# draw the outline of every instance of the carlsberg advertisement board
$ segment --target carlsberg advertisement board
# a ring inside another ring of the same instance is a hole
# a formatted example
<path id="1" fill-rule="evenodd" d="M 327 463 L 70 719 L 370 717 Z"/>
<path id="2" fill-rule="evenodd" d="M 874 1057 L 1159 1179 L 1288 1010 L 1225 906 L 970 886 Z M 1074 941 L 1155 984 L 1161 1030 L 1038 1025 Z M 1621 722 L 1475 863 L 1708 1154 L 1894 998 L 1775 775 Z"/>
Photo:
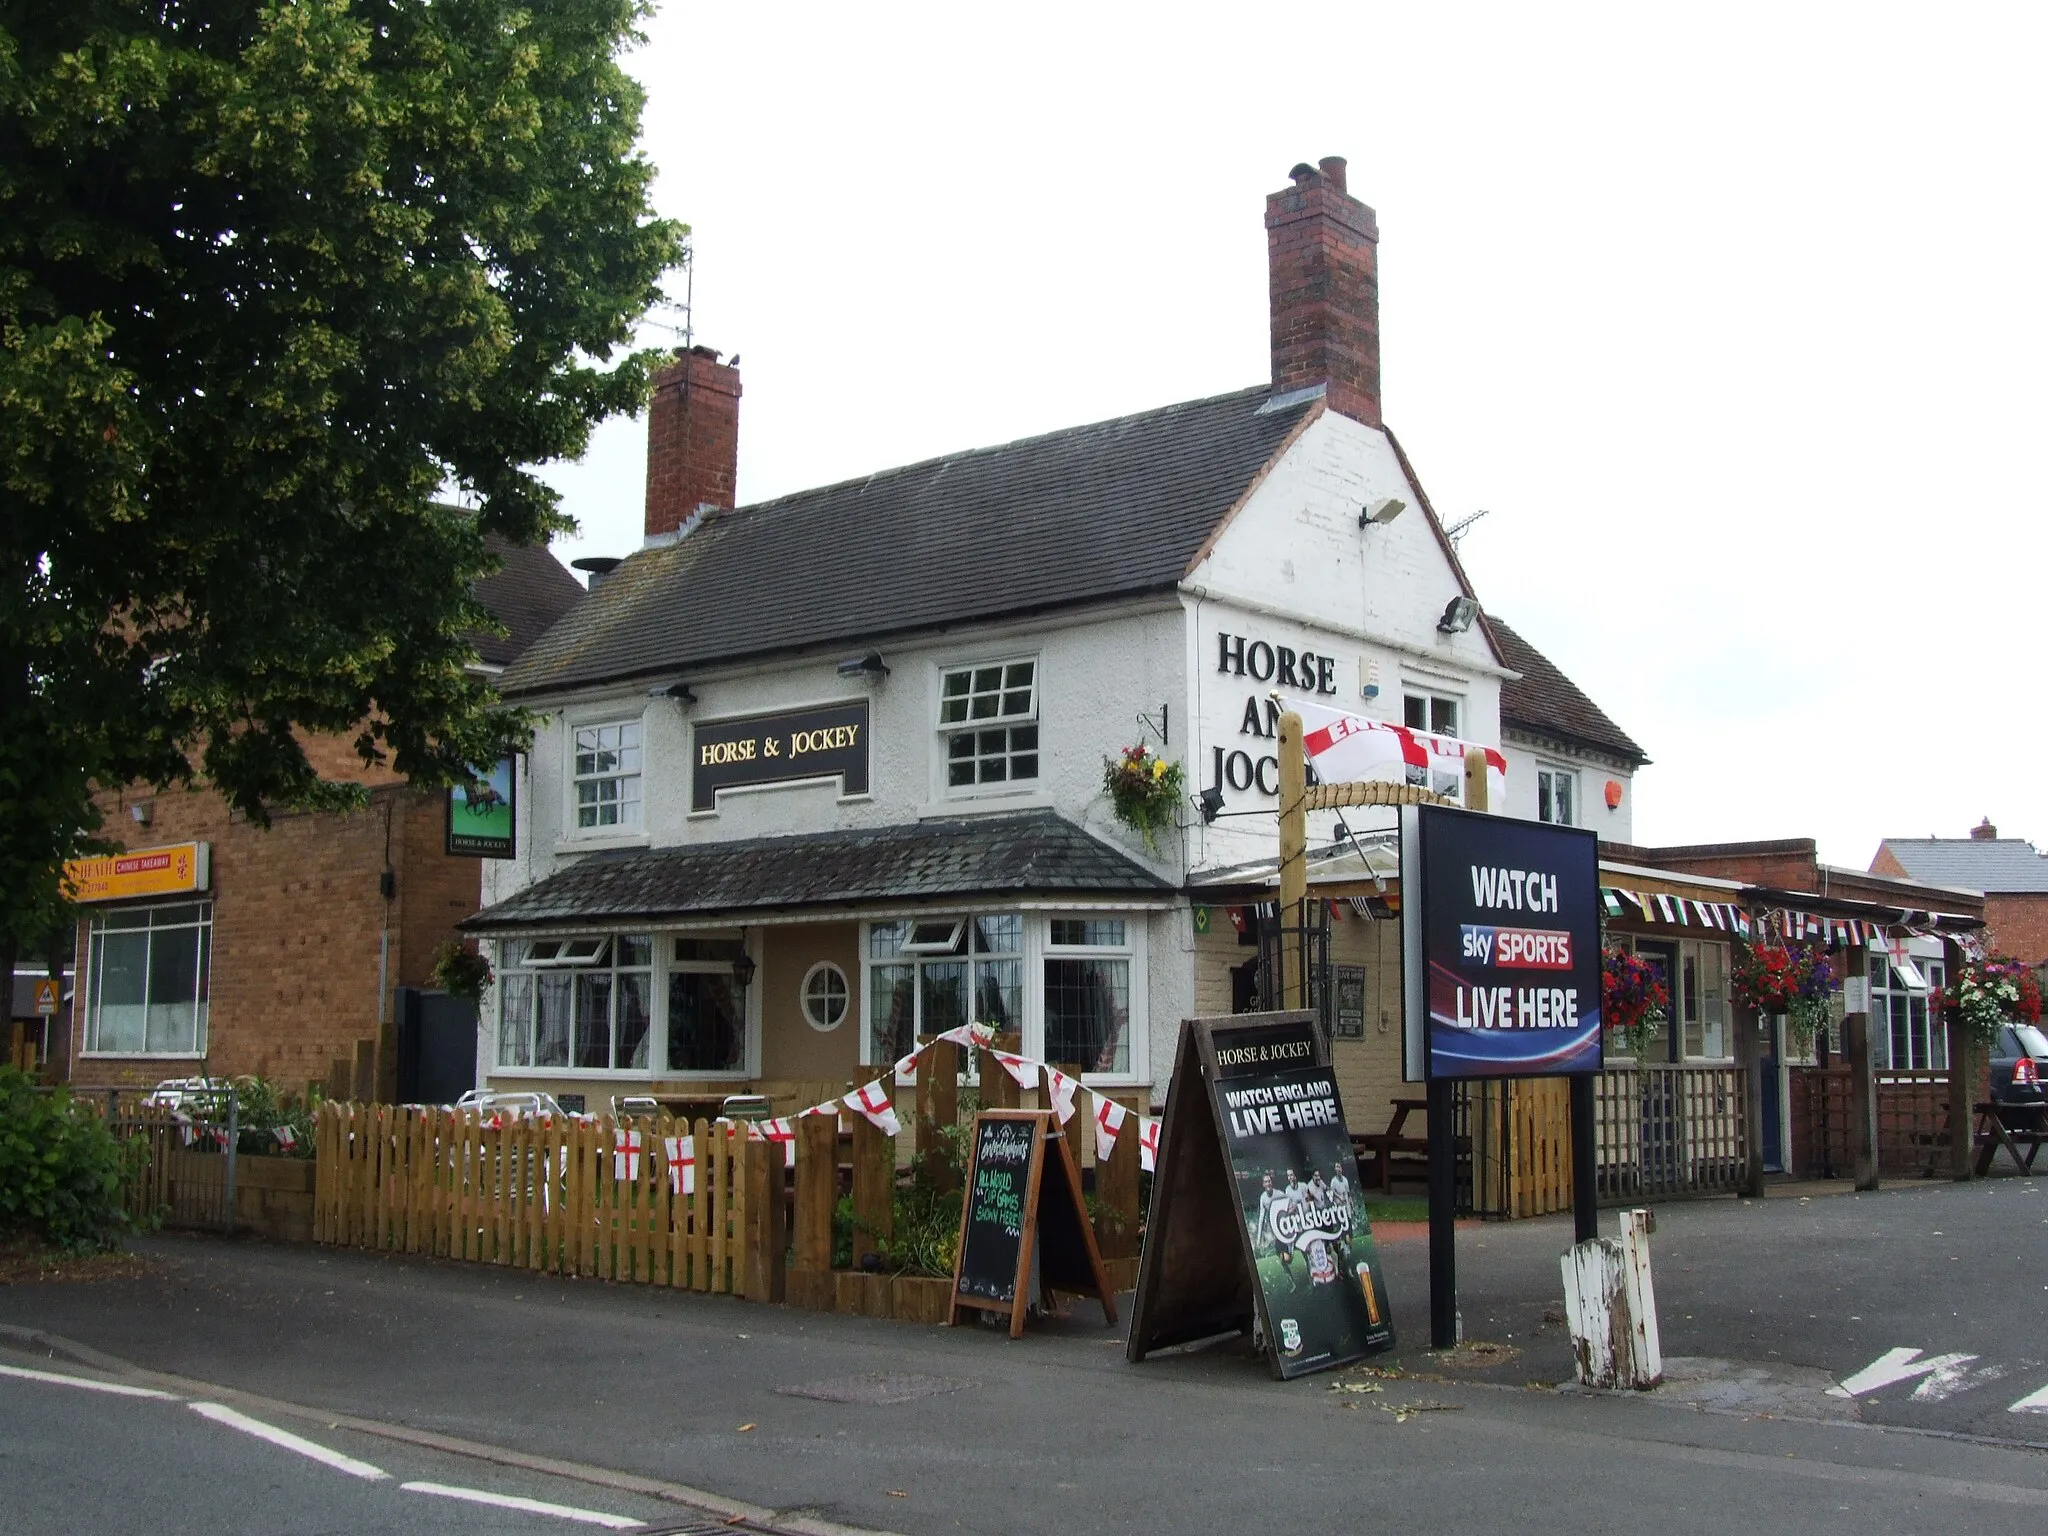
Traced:
<path id="1" fill-rule="evenodd" d="M 1597 1072 L 1601 1064 L 1598 838 L 1590 831 L 1425 805 L 1402 808 L 1402 835 L 1405 1068 L 1408 1079 L 1569 1075 Z"/>
<path id="2" fill-rule="evenodd" d="M 1238 1203 L 1249 1235 L 1266 1338 L 1280 1375 L 1289 1378 L 1335 1366 L 1392 1345 L 1391 1313 L 1334 1079 L 1325 1066 L 1221 1074 L 1209 1084 Z"/>

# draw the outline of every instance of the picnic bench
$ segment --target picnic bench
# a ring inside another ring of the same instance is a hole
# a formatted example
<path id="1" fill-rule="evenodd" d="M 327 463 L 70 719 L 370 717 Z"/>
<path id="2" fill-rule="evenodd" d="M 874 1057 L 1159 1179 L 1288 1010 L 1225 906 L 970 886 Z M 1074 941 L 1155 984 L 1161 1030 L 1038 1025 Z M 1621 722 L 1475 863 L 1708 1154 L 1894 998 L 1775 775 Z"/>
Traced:
<path id="1" fill-rule="evenodd" d="M 1390 1193 L 1396 1176 L 1426 1180 L 1428 1172 L 1428 1137 L 1404 1133 L 1410 1113 L 1427 1111 L 1427 1098 L 1396 1098 L 1390 1099 L 1393 1113 L 1385 1131 L 1380 1133 L 1354 1134 L 1351 1138 L 1360 1167 L 1362 1182 L 1384 1194 Z M 1371 1172 L 1367 1172 L 1368 1157 L 1371 1161 Z"/>
<path id="2" fill-rule="evenodd" d="M 1977 1153 L 1974 1171 L 1977 1177 L 1986 1177 L 1998 1150 L 2003 1149 L 2023 1174 L 2031 1176 L 2034 1161 L 2044 1139 L 2048 1139 L 2048 1113 L 2036 1107 L 2000 1105 L 1994 1102 L 1980 1102 L 1975 1105 L 1976 1123 L 1974 1137 Z M 2019 1149 L 2022 1145 L 2027 1149 L 2023 1159 Z"/>

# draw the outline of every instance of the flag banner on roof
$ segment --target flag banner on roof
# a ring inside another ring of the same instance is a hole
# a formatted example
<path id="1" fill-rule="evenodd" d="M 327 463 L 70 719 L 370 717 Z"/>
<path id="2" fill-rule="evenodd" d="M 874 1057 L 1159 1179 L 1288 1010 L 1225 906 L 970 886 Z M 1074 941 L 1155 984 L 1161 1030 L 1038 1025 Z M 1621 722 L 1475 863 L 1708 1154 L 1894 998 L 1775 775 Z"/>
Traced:
<path id="1" fill-rule="evenodd" d="M 1077 1079 L 1061 1072 L 1049 1064 L 1044 1067 L 1046 1088 L 1051 1105 L 1057 1112 L 1062 1126 L 1071 1119 L 1075 1112 L 1075 1096 L 1079 1083 Z"/>
<path id="2" fill-rule="evenodd" d="M 1095 1094 L 1095 1131 L 1096 1159 L 1098 1164 L 1107 1163 L 1111 1158 L 1117 1137 L 1129 1114 L 1125 1106 L 1103 1095 Z"/>
<path id="3" fill-rule="evenodd" d="M 1323 783 L 1374 782 L 1415 785 L 1462 802 L 1466 752 L 1475 748 L 1486 753 L 1489 806 L 1504 804 L 1507 760 L 1498 749 L 1385 721 L 1370 719 L 1303 700 L 1293 706 L 1303 720 L 1305 753 Z"/>
<path id="4" fill-rule="evenodd" d="M 841 1102 L 891 1137 L 900 1134 L 901 1124 L 894 1110 L 893 1099 L 886 1080 L 879 1079 L 846 1096 Z"/>

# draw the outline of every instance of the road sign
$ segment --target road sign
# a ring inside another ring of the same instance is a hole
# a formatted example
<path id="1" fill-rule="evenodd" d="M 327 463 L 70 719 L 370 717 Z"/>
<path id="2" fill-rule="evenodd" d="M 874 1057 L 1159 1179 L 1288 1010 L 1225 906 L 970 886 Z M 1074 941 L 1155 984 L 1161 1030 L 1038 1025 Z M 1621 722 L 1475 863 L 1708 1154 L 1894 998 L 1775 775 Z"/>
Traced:
<path id="1" fill-rule="evenodd" d="M 58 1013 L 60 1002 L 60 984 L 55 978 L 46 978 L 37 979 L 35 986 L 35 1013 L 41 1017 L 53 1017 Z"/>

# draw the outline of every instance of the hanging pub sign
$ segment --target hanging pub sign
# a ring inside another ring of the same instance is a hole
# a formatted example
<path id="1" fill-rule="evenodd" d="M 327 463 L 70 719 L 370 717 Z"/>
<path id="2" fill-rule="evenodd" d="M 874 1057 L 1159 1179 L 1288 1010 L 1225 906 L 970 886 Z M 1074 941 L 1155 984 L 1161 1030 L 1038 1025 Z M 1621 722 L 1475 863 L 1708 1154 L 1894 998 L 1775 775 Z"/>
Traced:
<path id="1" fill-rule="evenodd" d="M 509 859 L 516 857 L 514 758 L 503 759 L 478 777 L 476 788 L 457 784 L 448 790 L 443 851 L 451 856 Z"/>
<path id="2" fill-rule="evenodd" d="M 1514 820 L 1435 805 L 1402 807 L 1404 1070 L 1408 1080 L 1575 1075 L 1599 1071 L 1601 1064 L 1601 982 L 1597 835 L 1593 831 Z"/>
<path id="3" fill-rule="evenodd" d="M 963 1312 L 977 1310 L 1009 1315 L 1011 1338 L 1020 1337 L 1036 1280 L 1039 1298 L 1048 1308 L 1057 1291 L 1098 1297 L 1109 1325 L 1117 1321 L 1114 1302 L 1084 1201 L 1079 1170 L 1069 1143 L 1049 1110 L 987 1110 L 976 1116 L 970 1149 L 949 1316 L 951 1323 L 961 1323 Z"/>
<path id="4" fill-rule="evenodd" d="M 726 790 L 836 778 L 841 781 L 841 795 L 866 794 L 869 788 L 869 701 L 858 700 L 740 719 L 699 722 L 692 729 L 692 812 L 714 811 L 718 794 Z"/>
<path id="5" fill-rule="evenodd" d="M 1158 1349 L 1258 1326 L 1274 1375 L 1287 1379 L 1348 1363 L 1394 1344 L 1389 1303 L 1356 1172 L 1357 1165 L 1328 1058 L 1310 1013 L 1300 1012 L 1184 1021 L 1161 1134 L 1128 1348 L 1133 1363 Z"/>

